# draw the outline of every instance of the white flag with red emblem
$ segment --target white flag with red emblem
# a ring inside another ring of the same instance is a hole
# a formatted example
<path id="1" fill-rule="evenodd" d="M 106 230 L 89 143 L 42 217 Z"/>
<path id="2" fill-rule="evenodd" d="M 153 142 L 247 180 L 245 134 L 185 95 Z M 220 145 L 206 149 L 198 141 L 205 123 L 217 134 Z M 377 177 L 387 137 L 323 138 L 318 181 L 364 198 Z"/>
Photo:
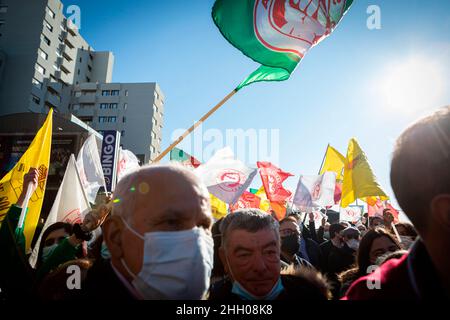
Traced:
<path id="1" fill-rule="evenodd" d="M 363 206 L 353 205 L 351 205 L 346 208 L 341 208 L 340 211 L 340 221 L 347 221 L 356 224 L 360 221 L 361 221 L 363 209 Z"/>
<path id="2" fill-rule="evenodd" d="M 57 222 L 66 222 L 71 224 L 82 223 L 85 215 L 90 209 L 90 205 L 86 195 L 85 194 L 78 171 L 74 155 L 72 154 L 68 162 L 65 173 L 54 202 L 46 221 L 38 240 L 34 248 L 29 261 L 34 268 L 36 261 L 42 234 L 51 225 Z"/>
<path id="3" fill-rule="evenodd" d="M 320 175 L 309 175 L 311 176 L 301 175 L 299 180 L 293 202 L 296 206 L 304 208 L 309 208 L 330 206 L 334 205 L 334 194 L 336 182 L 336 173 L 330 171 Z"/>
<path id="4" fill-rule="evenodd" d="M 124 176 L 137 170 L 140 168 L 139 161 L 135 154 L 128 150 L 120 148 L 119 151 L 119 158 L 117 172 L 117 181 L 120 181 Z"/>
<path id="5" fill-rule="evenodd" d="M 252 168 L 247 166 L 239 160 L 235 159 L 232 150 L 228 147 L 226 147 L 217 151 L 208 162 L 199 166 L 195 171 L 207 186 L 209 192 L 221 200 L 229 204 L 234 204 L 248 187 L 257 173 L 257 168 Z"/>

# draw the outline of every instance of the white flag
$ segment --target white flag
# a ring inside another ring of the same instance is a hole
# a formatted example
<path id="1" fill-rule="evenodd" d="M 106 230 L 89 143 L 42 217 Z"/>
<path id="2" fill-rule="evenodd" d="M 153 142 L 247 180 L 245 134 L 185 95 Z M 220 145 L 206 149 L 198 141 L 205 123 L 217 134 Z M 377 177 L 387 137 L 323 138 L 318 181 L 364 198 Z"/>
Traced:
<path id="1" fill-rule="evenodd" d="M 351 206 L 346 207 L 348 208 L 341 208 L 340 211 L 340 221 L 347 221 L 356 224 L 361 220 L 362 215 L 363 207 L 355 205 Z"/>
<path id="2" fill-rule="evenodd" d="M 95 199 L 98 191 L 101 186 L 105 186 L 105 181 L 96 140 L 95 136 L 92 133 L 84 143 L 79 152 L 77 159 L 77 164 L 80 175 L 81 181 L 86 193 L 88 199 L 91 203 L 95 203 Z"/>
<path id="3" fill-rule="evenodd" d="M 139 169 L 140 168 L 139 161 L 139 160 L 131 151 L 120 148 L 119 151 L 119 159 L 117 169 L 117 181 L 119 181 L 126 175 L 130 173 Z"/>
<path id="4" fill-rule="evenodd" d="M 44 231 L 51 225 L 57 222 L 66 222 L 71 224 L 80 223 L 84 220 L 84 216 L 90 211 L 90 204 L 84 192 L 79 173 L 78 173 L 74 155 L 72 154 L 68 162 L 65 173 L 54 202 L 38 240 L 34 248 L 31 256 L 29 262 L 34 267 L 36 263 L 41 237 Z"/>
<path id="5" fill-rule="evenodd" d="M 293 201 L 293 203 L 299 207 L 306 208 L 322 207 L 334 205 L 334 195 L 336 180 L 336 173 L 332 172 L 325 172 L 325 174 L 309 176 L 301 175 L 298 184 L 296 192 Z"/>
<path id="6" fill-rule="evenodd" d="M 235 159 L 232 150 L 228 147 L 218 150 L 210 160 L 204 164 L 200 165 L 195 171 L 206 185 L 210 193 L 226 203 L 231 204 L 235 203 L 250 184 L 257 173 L 257 169 L 248 167 L 240 161 Z"/>

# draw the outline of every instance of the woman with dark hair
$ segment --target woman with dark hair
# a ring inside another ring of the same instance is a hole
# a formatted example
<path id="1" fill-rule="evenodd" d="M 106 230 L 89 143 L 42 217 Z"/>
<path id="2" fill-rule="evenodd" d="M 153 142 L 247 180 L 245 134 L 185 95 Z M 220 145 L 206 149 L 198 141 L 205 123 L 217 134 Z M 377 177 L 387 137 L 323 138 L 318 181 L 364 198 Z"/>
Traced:
<path id="1" fill-rule="evenodd" d="M 341 282 L 341 296 L 345 294 L 347 290 L 354 281 L 370 272 L 369 267 L 375 265 L 377 261 L 377 258 L 386 254 L 400 250 L 401 247 L 396 238 L 384 228 L 376 228 L 374 229 L 370 229 L 362 238 L 357 253 L 356 262 L 356 266 L 339 274 L 339 278 Z"/>
<path id="2" fill-rule="evenodd" d="M 408 250 L 412 245 L 416 239 L 418 235 L 414 227 L 411 223 L 401 222 L 394 225 L 397 230 L 401 239 L 401 244 L 403 248 L 403 249 Z"/>

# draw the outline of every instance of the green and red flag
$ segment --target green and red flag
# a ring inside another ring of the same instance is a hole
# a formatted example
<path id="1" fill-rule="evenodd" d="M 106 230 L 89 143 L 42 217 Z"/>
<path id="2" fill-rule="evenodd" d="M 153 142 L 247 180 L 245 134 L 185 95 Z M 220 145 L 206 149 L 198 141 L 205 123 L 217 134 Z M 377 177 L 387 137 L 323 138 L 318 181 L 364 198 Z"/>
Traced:
<path id="1" fill-rule="evenodd" d="M 172 161 L 176 161 L 180 162 L 185 166 L 189 167 L 196 168 L 202 163 L 198 161 L 198 160 L 189 154 L 178 148 L 173 148 L 170 152 L 170 160 Z"/>
<path id="2" fill-rule="evenodd" d="M 254 82 L 263 81 L 281 81 L 287 79 L 310 48 L 316 45 L 333 31 L 349 8 L 354 0 L 216 0 L 212 10 L 212 16 L 215 23 L 224 37 L 234 46 L 247 56 L 262 65 L 242 82 L 236 89 L 237 90 Z"/>

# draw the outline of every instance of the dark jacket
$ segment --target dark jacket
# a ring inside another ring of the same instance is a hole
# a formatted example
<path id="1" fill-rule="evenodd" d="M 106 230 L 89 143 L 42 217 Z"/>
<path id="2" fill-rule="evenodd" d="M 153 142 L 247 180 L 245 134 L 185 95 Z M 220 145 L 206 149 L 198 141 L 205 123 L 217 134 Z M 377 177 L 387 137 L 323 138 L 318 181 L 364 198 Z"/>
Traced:
<path id="1" fill-rule="evenodd" d="M 330 295 L 327 283 L 321 275 L 315 271 L 307 268 L 290 268 L 286 273 L 281 275 L 281 279 L 284 289 L 276 299 L 277 300 L 296 300 L 300 301 L 309 300 L 327 300 Z M 209 300 L 214 301 L 241 301 L 240 297 L 232 292 L 232 282 L 228 278 L 213 285 L 210 290 Z"/>
<path id="2" fill-rule="evenodd" d="M 356 251 L 348 247 L 345 243 L 342 248 L 332 247 L 328 259 L 328 273 L 339 273 L 347 270 L 354 265 L 355 261 L 355 255 Z"/>
<path id="3" fill-rule="evenodd" d="M 8 211 L 1 225 L 0 232 L 0 300 L 17 299 L 26 299 L 32 297 L 32 289 L 34 281 L 34 272 L 29 266 L 27 257 L 25 253 L 25 238 L 22 230 L 17 229 L 18 222 L 21 212 L 21 208 L 14 205 L 12 205 Z"/>
<path id="4" fill-rule="evenodd" d="M 440 283 L 436 270 L 424 245 L 420 239 L 415 242 L 410 251 L 410 252 L 399 259 L 392 259 L 382 264 L 376 272 L 358 279 L 351 286 L 343 300 L 426 300 L 430 301 L 445 300 L 449 299 Z M 378 289 L 369 289 L 368 284 L 379 284 Z"/>
<path id="5" fill-rule="evenodd" d="M 329 272 L 328 261 L 328 260 L 331 250 L 334 246 L 331 240 L 328 240 L 321 244 L 320 243 L 321 257 L 321 268 L 320 268 L 322 272 L 327 273 Z"/>

